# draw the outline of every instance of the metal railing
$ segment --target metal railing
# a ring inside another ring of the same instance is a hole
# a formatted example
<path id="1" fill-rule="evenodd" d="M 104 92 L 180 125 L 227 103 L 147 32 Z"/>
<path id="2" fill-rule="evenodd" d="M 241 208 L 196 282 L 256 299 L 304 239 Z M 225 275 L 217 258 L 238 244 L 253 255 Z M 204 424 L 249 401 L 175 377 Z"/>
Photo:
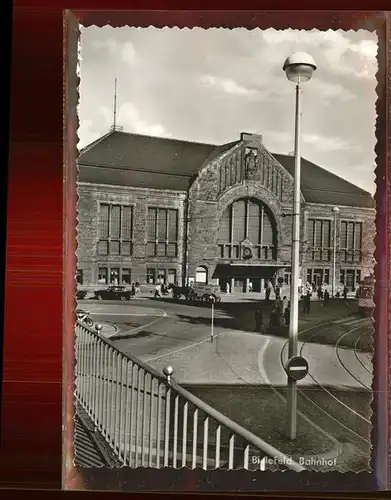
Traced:
<path id="1" fill-rule="evenodd" d="M 228 418 L 176 383 L 172 376 L 173 371 L 171 367 L 166 368 L 163 375 L 136 358 L 118 351 L 111 342 L 101 336 L 99 332 L 77 320 L 76 327 L 76 389 L 75 393 L 76 401 L 83 407 L 114 453 L 125 467 L 182 467 L 210 469 L 265 469 L 265 457 L 270 457 L 270 468 L 303 471 L 303 467 L 267 443 Z"/>

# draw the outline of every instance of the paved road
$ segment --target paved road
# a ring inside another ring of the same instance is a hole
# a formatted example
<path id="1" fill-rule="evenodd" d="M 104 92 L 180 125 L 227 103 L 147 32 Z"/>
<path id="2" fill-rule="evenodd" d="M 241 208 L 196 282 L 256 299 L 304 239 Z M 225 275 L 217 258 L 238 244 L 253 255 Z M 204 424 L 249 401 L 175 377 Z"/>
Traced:
<path id="1" fill-rule="evenodd" d="M 210 344 L 211 324 L 211 308 L 150 299 L 135 299 L 128 303 L 84 301 L 80 306 L 90 311 L 94 320 L 108 325 L 107 331 L 117 348 L 125 353 L 132 354 L 160 371 L 168 364 L 174 365 L 176 379 L 181 383 L 244 383 L 257 384 L 268 383 L 277 386 L 286 384 L 286 376 L 282 364 L 286 359 L 286 338 L 258 334 L 254 332 L 254 312 L 243 304 L 230 311 L 214 308 L 214 343 Z M 310 363 L 310 371 L 314 378 L 307 377 L 300 383 L 310 385 L 317 381 L 330 386 L 357 388 L 371 385 L 371 359 L 369 353 L 355 352 L 351 349 L 339 349 L 338 354 L 333 346 L 317 344 L 315 340 L 304 345 L 303 353 Z M 316 331 L 314 324 L 321 323 L 348 330 L 352 327 L 366 328 L 365 321 L 353 315 L 354 309 L 341 311 L 346 316 L 341 318 L 341 312 L 319 308 L 313 310 L 309 316 L 300 316 L 300 331 Z"/>
<path id="2" fill-rule="evenodd" d="M 163 356 L 174 351 L 196 345 L 210 338 L 211 326 L 211 307 L 198 307 L 161 301 L 149 300 L 139 300 L 135 299 L 128 303 L 112 303 L 83 301 L 80 306 L 89 311 L 95 321 L 103 323 L 113 323 L 117 326 L 119 335 L 129 335 L 129 338 L 117 339 L 111 337 L 117 348 L 126 353 L 130 353 L 143 360 L 147 361 L 158 356 Z M 215 335 L 220 334 L 231 319 L 227 312 L 215 309 L 215 320 L 225 326 L 215 326 Z"/>

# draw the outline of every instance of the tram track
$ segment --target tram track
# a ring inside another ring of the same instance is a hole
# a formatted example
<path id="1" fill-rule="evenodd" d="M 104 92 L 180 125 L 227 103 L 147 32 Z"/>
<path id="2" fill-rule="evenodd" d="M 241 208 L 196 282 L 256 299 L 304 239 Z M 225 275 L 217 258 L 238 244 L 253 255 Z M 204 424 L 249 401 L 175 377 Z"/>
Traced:
<path id="1" fill-rule="evenodd" d="M 354 354 L 358 362 L 368 373 L 372 375 L 372 370 L 369 369 L 364 362 L 363 362 L 358 354 L 358 345 L 360 341 L 365 334 L 367 332 L 363 332 L 359 337 L 357 337 L 356 341 L 355 341 L 353 349 L 354 349 Z"/>
<path id="2" fill-rule="evenodd" d="M 335 345 L 335 353 L 339 363 L 347 373 L 363 387 L 366 391 L 371 392 L 371 388 L 364 383 L 363 383 L 361 379 L 354 374 L 346 365 L 342 360 L 340 353 L 340 349 L 341 349 L 340 345 L 342 341 L 356 329 L 353 329 L 340 336 Z M 362 366 L 364 366 L 359 357 L 357 353 L 356 348 L 357 341 L 361 339 L 365 332 L 356 338 L 358 339 L 354 343 L 353 352 L 355 357 L 357 361 L 359 361 Z"/>
<path id="3" fill-rule="evenodd" d="M 315 388 L 306 389 L 302 388 L 298 388 L 298 393 L 306 402 L 311 404 L 316 410 L 339 426 L 341 432 L 337 433 L 345 439 L 351 440 L 361 448 L 363 447 L 368 448 L 371 444 L 370 440 L 366 438 L 370 432 L 371 421 L 365 417 L 358 411 L 332 393 L 332 389 L 327 387 L 321 383 L 310 373 L 307 374 L 315 384 Z M 333 324 L 329 322 L 313 326 L 299 333 L 299 338 L 304 332 L 308 335 L 311 331 L 317 329 L 314 333 L 310 334 L 302 344 L 300 348 L 300 354 L 301 356 L 306 345 L 312 341 L 319 335 L 324 333 Z M 336 403 L 348 413 L 343 416 L 343 420 L 334 414 L 326 406 L 329 402 Z M 343 333 L 338 340 L 340 345 L 342 340 L 341 337 L 345 338 L 364 326 L 361 324 Z M 283 368 L 284 366 L 284 354 L 289 342 L 288 340 L 282 347 L 280 354 L 280 361 Z M 351 427 L 351 419 L 355 423 L 355 427 L 359 427 L 359 432 Z M 349 373 L 344 364 L 337 358 L 343 368 Z M 371 388 L 366 388 L 366 395 L 370 392 Z M 324 395 L 326 394 L 328 399 L 325 404 Z"/>

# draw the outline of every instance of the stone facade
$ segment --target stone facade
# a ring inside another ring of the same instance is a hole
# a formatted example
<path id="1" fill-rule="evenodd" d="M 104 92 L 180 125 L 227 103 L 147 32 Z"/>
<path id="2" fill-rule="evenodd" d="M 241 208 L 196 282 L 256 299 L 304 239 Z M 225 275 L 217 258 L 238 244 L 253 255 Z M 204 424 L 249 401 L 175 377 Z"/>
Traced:
<path id="1" fill-rule="evenodd" d="M 276 249 L 272 262 L 253 259 L 245 264 L 272 269 L 274 277 L 285 277 L 289 272 L 291 256 L 293 178 L 263 145 L 261 135 L 242 134 L 241 139 L 226 150 L 205 162 L 189 184 L 189 190 L 158 189 L 82 182 L 78 184 L 78 269 L 83 273 L 82 284 L 97 286 L 99 267 L 131 269 L 131 282 L 147 283 L 147 269 L 163 270 L 175 272 L 176 281 L 184 283 L 190 277 L 196 277 L 197 268 L 201 266 L 207 269 L 208 281 L 212 281 L 217 266 L 223 262 L 218 250 L 218 235 L 220 222 L 224 210 L 237 200 L 249 198 L 263 204 L 270 212 L 275 233 Z M 336 219 L 336 234 L 335 271 L 336 284 L 348 273 L 359 271 L 361 278 L 370 273 L 373 268 L 375 225 L 375 209 L 339 205 L 339 212 Z M 101 203 L 133 206 L 132 233 L 132 251 L 130 256 L 102 255 L 97 252 L 99 229 L 99 207 Z M 155 207 L 178 210 L 178 235 L 176 256 L 168 257 L 149 257 L 146 252 L 147 244 L 147 221 L 148 207 Z M 330 220 L 331 227 L 334 228 L 333 205 L 306 202 L 302 195 L 300 239 L 301 243 L 300 260 L 302 281 L 306 281 L 310 271 L 328 270 L 328 277 L 332 272 L 334 255 L 327 261 L 313 261 L 308 250 L 308 219 Z M 362 222 L 362 260 L 353 265 L 343 261 L 339 246 L 341 221 Z M 251 277 L 252 269 L 249 265 L 247 280 Z M 334 241 L 334 232 L 332 228 L 330 241 Z M 235 262 L 223 261 L 229 265 Z"/>
<path id="2" fill-rule="evenodd" d="M 145 283 L 147 268 L 157 269 L 175 270 L 178 281 L 182 279 L 184 258 L 184 201 L 187 193 L 159 190 L 154 190 L 104 185 L 95 185 L 84 183 L 78 183 L 78 223 L 77 230 L 78 247 L 77 251 L 78 267 L 83 273 L 83 285 L 96 285 L 98 281 L 98 267 L 131 269 L 131 281 Z M 130 256 L 100 255 L 97 250 L 98 240 L 99 203 L 133 206 L 132 251 Z M 178 209 L 178 248 L 176 257 L 155 257 L 147 256 L 146 250 L 147 238 L 146 232 L 148 207 L 158 207 L 172 209 Z"/>

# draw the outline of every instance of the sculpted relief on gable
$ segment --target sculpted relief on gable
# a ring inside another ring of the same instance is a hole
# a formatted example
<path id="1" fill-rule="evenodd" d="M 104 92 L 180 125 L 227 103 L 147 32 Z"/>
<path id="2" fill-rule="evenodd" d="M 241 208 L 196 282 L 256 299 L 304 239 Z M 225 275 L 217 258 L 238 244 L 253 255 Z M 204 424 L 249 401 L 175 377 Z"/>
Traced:
<path id="1" fill-rule="evenodd" d="M 200 174 L 196 182 L 197 198 L 200 199 L 214 201 L 225 191 L 239 184 L 247 184 L 258 183 L 273 194 L 282 203 L 289 201 L 291 197 L 293 180 L 269 152 L 262 147 L 247 147 L 242 143 L 223 156 L 213 161 L 210 165 L 206 166 Z"/>

